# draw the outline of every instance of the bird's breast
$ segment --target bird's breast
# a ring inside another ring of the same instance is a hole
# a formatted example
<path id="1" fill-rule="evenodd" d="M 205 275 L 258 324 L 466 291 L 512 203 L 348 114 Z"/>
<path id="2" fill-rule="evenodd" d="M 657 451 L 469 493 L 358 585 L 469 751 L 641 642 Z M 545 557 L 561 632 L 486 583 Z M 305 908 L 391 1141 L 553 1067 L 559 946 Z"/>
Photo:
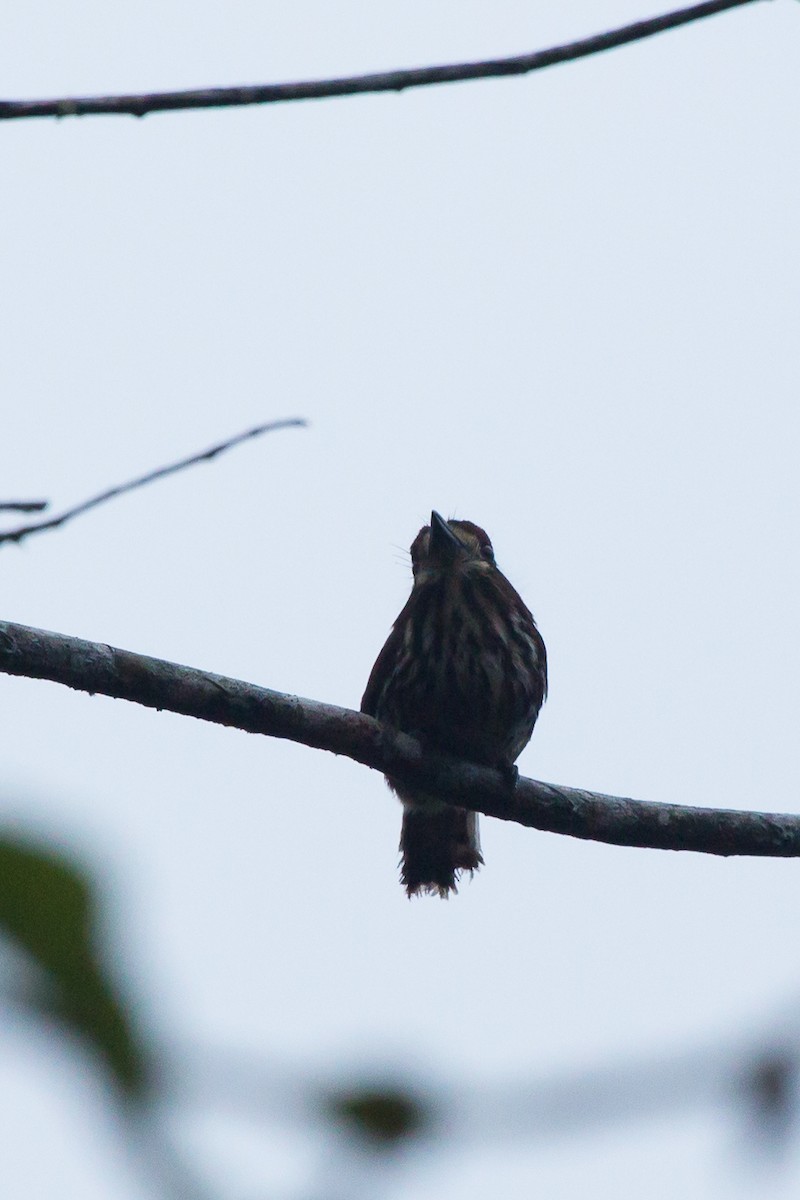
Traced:
<path id="1" fill-rule="evenodd" d="M 466 576 L 429 585 L 418 597 L 403 630 L 399 684 L 390 700 L 402 710 L 393 714 L 403 728 L 420 733 L 429 742 L 448 752 L 487 762 L 514 757 L 529 736 L 538 707 L 533 694 L 539 667 L 536 631 L 527 611 L 507 585 L 518 605 L 512 603 L 488 580 Z"/>

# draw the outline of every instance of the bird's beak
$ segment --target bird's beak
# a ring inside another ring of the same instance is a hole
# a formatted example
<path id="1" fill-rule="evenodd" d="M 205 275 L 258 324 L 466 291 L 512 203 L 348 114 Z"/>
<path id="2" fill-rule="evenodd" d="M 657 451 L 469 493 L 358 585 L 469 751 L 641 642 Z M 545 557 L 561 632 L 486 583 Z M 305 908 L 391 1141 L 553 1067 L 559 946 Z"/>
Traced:
<path id="1" fill-rule="evenodd" d="M 430 554 L 444 564 L 452 562 L 458 553 L 464 550 L 464 545 L 449 525 L 437 512 L 433 510 L 431 517 Z"/>

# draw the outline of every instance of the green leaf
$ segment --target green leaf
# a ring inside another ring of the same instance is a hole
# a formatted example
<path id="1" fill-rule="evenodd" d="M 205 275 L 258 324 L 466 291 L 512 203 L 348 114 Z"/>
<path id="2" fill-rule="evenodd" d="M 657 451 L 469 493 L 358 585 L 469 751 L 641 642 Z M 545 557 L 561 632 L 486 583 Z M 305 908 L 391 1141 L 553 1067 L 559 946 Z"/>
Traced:
<path id="1" fill-rule="evenodd" d="M 432 1116 L 429 1106 L 405 1090 L 389 1087 L 382 1089 L 360 1089 L 340 1093 L 330 1098 L 327 1105 L 329 1114 L 349 1125 L 351 1129 L 377 1149 L 387 1149 L 404 1139 L 417 1136 L 430 1124 Z"/>
<path id="2" fill-rule="evenodd" d="M 38 997 L 38 1010 L 58 1020 L 85 1039 L 99 1053 L 113 1077 L 129 1097 L 140 1093 L 145 1085 L 145 1057 L 132 1029 L 131 1020 L 95 954 L 96 902 L 88 875 L 66 857 L 10 839 L 0 839 L 0 928 L 24 950 L 42 970 L 48 985 Z"/>

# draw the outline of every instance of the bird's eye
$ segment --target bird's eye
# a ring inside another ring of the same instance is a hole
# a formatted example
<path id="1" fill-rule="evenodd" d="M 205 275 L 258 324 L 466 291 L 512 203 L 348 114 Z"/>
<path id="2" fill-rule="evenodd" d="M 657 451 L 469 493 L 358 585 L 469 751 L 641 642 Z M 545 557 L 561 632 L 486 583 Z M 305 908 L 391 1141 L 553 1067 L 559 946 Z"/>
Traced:
<path id="1" fill-rule="evenodd" d="M 492 544 L 488 542 L 481 545 L 481 553 L 484 559 L 490 562 L 494 563 L 495 557 Z"/>

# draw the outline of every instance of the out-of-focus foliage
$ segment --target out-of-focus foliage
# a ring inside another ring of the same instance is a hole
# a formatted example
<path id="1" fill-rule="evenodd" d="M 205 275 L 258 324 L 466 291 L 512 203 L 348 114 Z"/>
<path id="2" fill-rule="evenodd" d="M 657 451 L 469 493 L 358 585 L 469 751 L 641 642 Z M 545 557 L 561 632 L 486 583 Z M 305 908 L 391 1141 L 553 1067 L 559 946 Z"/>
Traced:
<path id="1" fill-rule="evenodd" d="M 90 879 L 86 873 L 66 857 L 24 842 L 0 838 L 0 929 L 28 954 L 43 974 L 43 986 L 31 993 L 30 1002 L 40 1013 L 63 1024 L 86 1041 L 99 1054 L 119 1087 L 131 1098 L 142 1094 L 146 1081 L 145 1055 L 133 1031 L 131 1019 L 97 956 L 94 945 L 96 904 Z"/>
<path id="2" fill-rule="evenodd" d="M 432 1121 L 432 1113 L 429 1106 L 406 1091 L 394 1088 L 344 1091 L 330 1098 L 327 1107 L 327 1115 L 340 1120 L 362 1139 L 377 1149 L 390 1147 L 404 1139 L 418 1136 L 427 1131 Z"/>
<path id="3" fill-rule="evenodd" d="M 749 1066 L 741 1081 L 741 1093 L 746 1105 L 746 1113 L 749 1122 L 752 1145 L 762 1151 L 774 1154 L 785 1151 L 792 1133 L 796 1126 L 798 1087 L 798 1058 L 796 1048 L 788 1045 L 766 1051 Z"/>

